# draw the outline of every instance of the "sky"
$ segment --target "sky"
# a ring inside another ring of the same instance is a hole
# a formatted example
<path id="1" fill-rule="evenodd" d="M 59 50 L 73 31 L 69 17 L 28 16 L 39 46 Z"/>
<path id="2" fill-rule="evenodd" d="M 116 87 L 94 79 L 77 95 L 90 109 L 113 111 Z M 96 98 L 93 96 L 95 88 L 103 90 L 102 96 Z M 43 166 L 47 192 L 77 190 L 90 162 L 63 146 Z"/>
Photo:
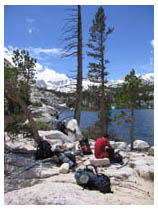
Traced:
<path id="1" fill-rule="evenodd" d="M 35 6 L 27 5 L 6 5 L 4 9 L 4 39 L 5 55 L 9 60 L 12 55 L 12 51 L 15 49 L 25 49 L 29 51 L 31 56 L 37 59 L 37 63 L 36 68 L 38 72 L 38 77 L 55 77 L 64 78 L 74 76 L 77 68 L 77 57 L 61 58 L 61 54 L 63 47 L 67 44 L 62 42 L 63 37 L 63 27 L 66 22 L 65 20 L 71 12 L 66 9 L 74 8 L 77 6 L 63 5 Z M 107 17 L 106 22 L 107 27 L 114 27 L 114 31 L 108 38 L 105 44 L 106 44 L 105 58 L 111 62 L 106 66 L 108 73 L 109 71 L 108 79 L 113 80 L 117 80 L 122 78 L 129 73 L 132 68 L 136 69 L 136 74 L 142 74 L 154 72 L 154 6 L 150 5 L 103 5 L 104 10 Z M 86 77 L 88 72 L 88 64 L 90 60 L 86 53 L 88 49 L 86 45 L 89 37 L 89 28 L 92 24 L 92 21 L 99 7 L 96 5 L 89 6 L 83 5 L 81 6 L 83 41 L 83 76 Z"/>

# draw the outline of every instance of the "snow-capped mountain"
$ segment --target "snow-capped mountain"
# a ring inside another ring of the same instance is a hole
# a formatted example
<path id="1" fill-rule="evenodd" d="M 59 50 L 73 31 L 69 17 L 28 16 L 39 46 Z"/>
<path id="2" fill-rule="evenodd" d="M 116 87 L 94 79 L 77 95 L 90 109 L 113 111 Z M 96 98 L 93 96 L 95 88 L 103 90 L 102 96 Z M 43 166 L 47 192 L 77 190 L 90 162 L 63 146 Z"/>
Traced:
<path id="1" fill-rule="evenodd" d="M 141 75 L 141 79 L 142 79 L 147 82 L 152 83 L 154 83 L 154 73 L 146 73 L 148 74 Z"/>
<path id="2" fill-rule="evenodd" d="M 12 62 L 9 62 L 5 57 L 4 59 L 4 65 L 5 67 L 9 67 L 12 68 L 14 66 L 10 63 Z"/>
<path id="3" fill-rule="evenodd" d="M 43 88 L 49 89 L 50 90 L 54 90 L 62 92 L 67 92 L 72 93 L 70 92 L 75 92 L 76 88 L 76 80 L 69 78 L 68 79 L 62 80 L 52 81 L 40 79 L 37 79 L 37 85 Z M 95 84 L 91 82 L 91 81 L 87 79 L 83 79 L 83 90 L 87 90 L 89 87 L 94 85 Z"/>
<path id="4" fill-rule="evenodd" d="M 47 89 L 54 90 L 62 92 L 68 92 L 66 93 L 74 92 L 76 89 L 76 80 L 68 78 L 64 79 L 63 80 L 58 78 L 54 77 L 52 81 L 50 77 L 50 79 L 44 80 L 44 78 L 37 79 L 37 83 L 39 87 L 40 86 Z M 140 75 L 139 76 L 142 80 L 143 78 L 144 83 L 149 83 L 153 84 L 154 82 L 154 73 L 146 73 L 148 74 Z M 113 87 L 116 88 L 124 82 L 124 79 L 120 79 L 116 81 L 112 80 L 109 80 L 107 84 L 105 84 L 109 87 Z M 83 91 L 88 89 L 89 87 L 98 85 L 92 82 L 87 78 L 88 79 L 83 79 L 82 83 L 83 87 Z M 56 80 L 54 79 L 56 78 Z"/>
<path id="5" fill-rule="evenodd" d="M 43 70 L 45 71 L 38 71 L 36 77 L 36 81 L 38 86 L 49 90 L 54 90 L 62 92 L 66 92 L 68 93 L 75 92 L 76 88 L 76 80 L 70 78 L 64 74 L 60 73 L 57 73 L 56 71 L 47 68 Z M 146 73 L 148 74 L 140 75 L 136 75 L 138 76 L 145 81 L 143 82 L 145 83 L 149 83 L 153 84 L 154 82 L 154 73 Z M 109 80 L 106 85 L 109 87 L 113 87 L 116 88 L 122 84 L 124 82 L 124 78 L 122 78 L 120 79 L 115 81 L 113 80 Z M 94 86 L 98 85 L 92 82 L 87 78 L 88 79 L 83 79 L 82 83 L 83 87 L 83 91 L 88 89 L 88 88 L 92 86 Z M 4 65 L 9 67 L 13 67 L 12 63 L 5 58 L 4 61 Z"/>

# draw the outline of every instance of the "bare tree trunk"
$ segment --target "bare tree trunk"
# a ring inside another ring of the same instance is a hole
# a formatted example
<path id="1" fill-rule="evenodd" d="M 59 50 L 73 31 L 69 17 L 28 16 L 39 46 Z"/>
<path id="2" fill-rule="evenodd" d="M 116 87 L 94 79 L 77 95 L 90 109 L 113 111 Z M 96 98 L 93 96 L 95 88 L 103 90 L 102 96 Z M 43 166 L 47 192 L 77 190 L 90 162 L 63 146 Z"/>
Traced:
<path id="1" fill-rule="evenodd" d="M 101 64 L 102 68 L 101 73 L 101 108 L 100 106 L 101 110 L 101 135 L 103 136 L 107 134 L 106 116 L 105 103 L 105 92 L 104 77 L 104 67 L 105 69 L 104 64 L 104 52 L 103 48 L 104 50 L 103 43 L 103 35 L 101 32 Z"/>
<path id="2" fill-rule="evenodd" d="M 79 125 L 80 123 L 80 112 L 81 106 L 82 90 L 82 31 L 81 14 L 81 8 L 79 4 L 78 7 L 78 42 L 77 59 L 78 64 L 77 77 L 77 84 L 76 97 L 75 110 L 74 117 L 78 122 Z"/>
<path id="3" fill-rule="evenodd" d="M 134 110 L 132 107 L 130 111 L 131 111 L 131 122 L 130 135 L 131 149 L 132 151 L 133 149 L 134 135 Z"/>
<path id="4" fill-rule="evenodd" d="M 103 90 L 104 87 L 102 87 L 101 101 L 100 110 L 100 115 L 101 129 L 101 134 L 102 136 L 107 134 L 107 129 L 108 131 L 107 126 L 106 116 L 105 103 L 105 92 Z"/>
<path id="5" fill-rule="evenodd" d="M 101 94 L 101 98 L 100 103 L 101 101 L 100 108 L 100 114 L 101 128 L 101 134 L 103 137 L 106 133 L 107 134 L 106 118 L 105 109 L 105 99 L 104 84 L 104 76 L 102 79 Z"/>

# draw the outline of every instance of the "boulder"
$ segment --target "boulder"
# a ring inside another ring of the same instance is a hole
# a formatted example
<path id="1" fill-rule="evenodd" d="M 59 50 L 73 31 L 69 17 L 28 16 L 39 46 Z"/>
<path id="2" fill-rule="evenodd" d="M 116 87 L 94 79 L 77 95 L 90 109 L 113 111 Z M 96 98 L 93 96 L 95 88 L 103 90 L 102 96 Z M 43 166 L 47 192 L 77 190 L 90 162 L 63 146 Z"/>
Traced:
<path id="1" fill-rule="evenodd" d="M 24 175 L 27 173 L 21 174 L 22 176 L 20 176 L 18 174 L 30 165 L 34 164 L 34 159 L 27 155 L 25 155 L 25 158 L 22 154 L 18 155 L 20 154 L 10 153 L 12 152 L 5 154 L 4 159 L 5 163 L 4 167 L 5 187 L 5 191 L 9 190 L 7 189 L 12 189 L 12 190 L 18 187 L 20 187 L 17 183 L 17 179 L 18 181 L 19 182 L 22 177 Z M 12 179 L 9 178 L 12 177 Z M 17 177 L 16 178 L 16 179 L 13 178 Z M 13 184 L 16 183 L 15 185 Z"/>
<path id="2" fill-rule="evenodd" d="M 113 194 L 103 194 L 96 190 L 92 191 L 85 189 L 85 190 L 74 182 L 75 180 L 73 175 L 71 173 L 67 174 L 61 174 L 58 176 L 49 178 L 49 180 L 45 180 L 44 182 L 40 182 L 30 187 L 26 187 L 18 190 L 5 193 L 4 198 L 4 204 L 7 205 L 105 205 L 104 209 L 108 205 L 114 206 L 115 205 L 154 205 L 154 196 L 150 193 L 144 193 L 146 190 L 145 186 L 150 186 L 151 184 L 141 186 L 142 190 L 130 189 L 127 185 L 126 187 L 112 186 Z M 69 176 L 73 176 L 72 180 L 74 180 L 73 183 L 65 178 Z M 140 188 L 140 185 L 137 186 Z M 150 191 L 151 193 L 151 188 Z"/>
<path id="3" fill-rule="evenodd" d="M 17 137 L 16 141 L 12 141 L 9 136 L 8 136 L 6 132 L 5 135 L 5 149 L 14 153 L 29 154 L 34 154 L 35 150 L 34 143 L 35 143 L 33 139 L 25 138 L 24 138 L 22 134 L 19 134 Z"/>
<path id="4" fill-rule="evenodd" d="M 146 141 L 140 140 L 135 140 L 133 144 L 134 149 L 141 151 L 147 151 L 148 150 L 150 146 Z"/>
<path id="5" fill-rule="evenodd" d="M 148 151 L 148 155 L 153 156 L 154 156 L 154 146 L 153 146 L 151 147 L 150 147 Z"/>
<path id="6" fill-rule="evenodd" d="M 63 145 L 66 149 L 67 150 L 71 150 L 75 149 L 75 144 L 73 143 L 66 143 Z"/>
<path id="7" fill-rule="evenodd" d="M 147 155 L 147 154 L 144 156 L 136 156 L 132 158 L 133 157 L 130 158 L 132 162 L 135 162 L 133 163 L 137 166 L 138 165 L 142 166 L 140 165 L 153 165 L 154 163 L 154 157 L 150 156 Z"/>
<path id="8" fill-rule="evenodd" d="M 91 205 L 101 204 L 104 205 L 118 203 L 119 199 L 114 196 L 111 195 L 113 194 L 107 194 L 105 197 L 105 194 L 98 192 L 100 191 L 95 191 L 83 190 L 82 187 L 78 186 L 77 184 L 69 183 L 45 181 L 45 182 L 40 183 L 35 185 L 31 187 L 26 187 L 17 191 L 12 191 L 5 194 L 4 203 L 6 205 L 86 205 L 84 204 Z"/>
<path id="9" fill-rule="evenodd" d="M 139 175 L 141 177 L 145 179 L 150 179 L 150 170 L 152 170 L 148 167 L 150 166 L 144 165 L 140 166 L 136 166 L 135 171 L 136 169 L 136 171 Z"/>
<path id="10" fill-rule="evenodd" d="M 25 173 L 24 174 L 24 178 L 27 179 L 43 178 L 47 178 L 53 176 L 59 175 L 59 173 L 58 168 L 52 168 L 40 167 L 36 167 L 38 168 L 34 168 L 30 170 Z"/>
<path id="11" fill-rule="evenodd" d="M 68 163 L 64 163 L 60 166 L 59 171 L 59 173 L 61 173 L 65 174 L 69 172 L 69 164 Z"/>
<path id="12" fill-rule="evenodd" d="M 121 168 L 118 172 L 119 175 L 123 177 L 127 178 L 131 176 L 136 177 L 138 176 L 135 170 L 129 167 L 123 167 L 125 168 Z"/>
<path id="13" fill-rule="evenodd" d="M 50 139 L 54 140 L 52 139 L 59 139 L 63 142 L 62 143 L 70 142 L 73 140 L 68 137 L 68 136 L 61 132 L 57 130 L 51 130 L 49 131 L 39 131 L 39 135 L 46 139 L 52 140 Z"/>
<path id="14" fill-rule="evenodd" d="M 90 164 L 92 164 L 96 166 L 109 166 L 110 165 L 110 161 L 109 158 L 100 159 L 92 158 L 89 160 Z"/>
<path id="15" fill-rule="evenodd" d="M 123 180 L 125 180 L 129 178 L 130 177 L 138 177 L 138 175 L 135 170 L 127 166 L 128 167 L 124 167 L 118 170 L 114 164 L 109 171 L 108 169 L 106 172 L 106 175 L 117 178 Z"/>
<path id="16" fill-rule="evenodd" d="M 125 150 L 129 147 L 128 146 L 126 142 L 115 142 L 115 148 L 119 149 L 120 150 Z"/>
<path id="17" fill-rule="evenodd" d="M 23 142 L 17 142 L 13 144 L 8 144 L 6 145 L 8 150 L 13 152 L 14 153 L 29 154 L 34 154 L 35 150 L 35 149 L 36 148 L 31 145 L 22 143 Z"/>
<path id="18" fill-rule="evenodd" d="M 152 156 L 148 156 L 147 153 L 143 152 L 131 152 L 130 155 L 130 159 L 129 166 L 130 164 L 132 168 L 137 172 L 140 177 L 145 179 L 148 180 L 152 180 L 152 179 L 154 175 L 154 157 Z"/>
<path id="19" fill-rule="evenodd" d="M 68 134 L 69 138 L 73 140 L 73 141 L 77 141 L 83 138 L 83 136 L 79 127 L 76 119 L 73 119 L 69 121 L 67 125 L 67 128 L 71 129 L 73 132 L 75 129 L 76 133 L 75 134 L 71 132 L 68 132 Z"/>
<path id="20" fill-rule="evenodd" d="M 115 141 L 111 141 L 109 142 L 113 149 L 116 149 L 117 147 L 116 142 Z"/>

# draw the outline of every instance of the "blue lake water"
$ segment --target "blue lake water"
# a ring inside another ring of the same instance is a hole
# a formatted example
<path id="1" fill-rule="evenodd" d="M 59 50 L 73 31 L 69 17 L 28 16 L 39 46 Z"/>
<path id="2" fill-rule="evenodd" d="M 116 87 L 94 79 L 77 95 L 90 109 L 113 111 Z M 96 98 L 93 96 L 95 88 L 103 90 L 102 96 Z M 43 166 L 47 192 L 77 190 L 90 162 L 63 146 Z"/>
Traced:
<path id="1" fill-rule="evenodd" d="M 135 122 L 134 135 L 134 139 L 138 139 L 145 140 L 152 146 L 154 145 L 154 109 L 137 109 L 139 110 L 135 110 Z M 128 144 L 130 141 L 130 133 L 129 135 L 130 129 L 130 124 L 124 123 L 123 123 L 119 125 L 115 122 L 112 122 L 110 126 L 109 127 L 109 133 L 112 134 L 118 138 L 125 139 Z M 93 127 L 98 119 L 98 112 L 82 111 L 81 112 L 81 119 L 80 126 L 82 130 L 83 130 L 89 127 Z M 67 121 L 73 118 L 74 111 L 68 110 L 66 110 L 61 113 L 60 117 L 61 119 L 66 117 Z M 111 113 L 111 117 L 112 119 L 114 115 L 119 113 L 121 111 L 119 110 L 112 110 Z M 128 110 L 123 110 L 127 112 L 127 118 L 130 113 Z"/>

